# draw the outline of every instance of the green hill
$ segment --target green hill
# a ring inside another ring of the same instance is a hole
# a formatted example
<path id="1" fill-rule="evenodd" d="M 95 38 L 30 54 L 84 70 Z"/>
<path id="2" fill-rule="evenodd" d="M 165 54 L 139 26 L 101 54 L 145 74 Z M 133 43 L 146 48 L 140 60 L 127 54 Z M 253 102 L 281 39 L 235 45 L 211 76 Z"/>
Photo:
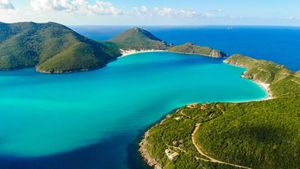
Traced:
<path id="1" fill-rule="evenodd" d="M 191 43 L 185 43 L 185 44 L 178 46 L 171 47 L 167 50 L 171 52 L 181 53 L 192 54 L 196 54 L 201 55 L 208 56 L 216 58 L 219 58 L 226 57 L 226 54 L 218 50 L 217 50 L 207 47 L 198 46 Z"/>
<path id="2" fill-rule="evenodd" d="M 142 144 L 141 151 L 152 159 L 152 164 L 156 164 L 162 168 L 171 169 L 175 168 L 182 169 L 225 169 L 240 168 L 233 165 L 238 165 L 255 169 L 298 169 L 300 164 L 300 83 L 299 72 L 293 73 L 283 66 L 272 62 L 261 60 L 257 60 L 241 55 L 234 55 L 227 59 L 225 62 L 247 68 L 244 77 L 268 83 L 275 98 L 275 99 L 263 101 L 240 103 L 220 103 L 196 104 L 185 106 L 176 110 L 176 112 L 167 116 L 164 120 L 157 124 L 148 131 Z M 179 154 L 172 160 L 169 160 L 165 152 L 167 149 Z M 199 148 L 204 153 L 204 155 L 199 152 Z"/>
<path id="3" fill-rule="evenodd" d="M 5 70 L 18 69 L 32 67 L 36 67 L 37 71 L 51 73 L 62 73 L 66 72 L 88 70 L 104 66 L 107 63 L 120 55 L 119 51 L 116 47 L 112 48 L 110 44 L 96 42 L 82 36 L 70 29 L 62 25 L 55 23 L 49 23 L 41 24 L 29 22 L 22 23 L 18 23 L 10 24 L 0 23 L 0 69 Z"/>
<path id="4" fill-rule="evenodd" d="M 143 29 L 139 28 L 133 28 L 111 39 L 110 41 L 115 43 L 120 46 L 121 49 L 128 50 L 152 50 L 150 49 L 158 50 L 162 50 L 167 49 L 168 45 L 167 43 L 154 36 L 154 35 L 147 31 Z"/>

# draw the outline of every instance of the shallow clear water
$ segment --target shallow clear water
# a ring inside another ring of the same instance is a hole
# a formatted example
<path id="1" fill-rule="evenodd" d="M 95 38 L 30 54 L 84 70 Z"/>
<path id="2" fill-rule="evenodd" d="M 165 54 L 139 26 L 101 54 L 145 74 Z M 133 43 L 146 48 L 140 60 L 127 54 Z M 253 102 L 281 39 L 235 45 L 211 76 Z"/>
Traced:
<path id="1" fill-rule="evenodd" d="M 246 101 L 266 98 L 266 92 L 252 81 L 240 78 L 241 74 L 245 69 L 224 64 L 221 60 L 198 56 L 169 53 L 142 53 L 121 58 L 102 69 L 89 72 L 61 75 L 48 75 L 36 73 L 31 69 L 7 72 L 0 72 L 0 168 L 17 169 L 44 169 L 49 168 L 80 169 L 108 168 L 117 169 L 128 168 L 128 155 L 130 143 L 134 141 L 140 132 L 139 130 L 144 129 L 175 108 L 194 102 L 233 101 Z"/>

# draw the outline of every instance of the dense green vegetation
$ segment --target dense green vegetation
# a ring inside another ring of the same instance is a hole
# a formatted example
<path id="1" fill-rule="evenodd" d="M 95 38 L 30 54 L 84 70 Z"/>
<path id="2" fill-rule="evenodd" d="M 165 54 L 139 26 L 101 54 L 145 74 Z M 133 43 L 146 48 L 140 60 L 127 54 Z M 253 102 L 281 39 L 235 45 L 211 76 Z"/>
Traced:
<path id="1" fill-rule="evenodd" d="M 30 22 L 21 23 L 10 24 L 0 23 L 0 69 L 3 70 L 17 69 L 37 66 L 37 71 L 55 73 L 59 73 L 92 69 L 103 66 L 120 55 L 119 49 L 114 45 L 110 43 L 99 43 L 84 37 L 64 26 L 56 23 L 39 24 Z"/>
<path id="2" fill-rule="evenodd" d="M 178 46 L 170 47 L 167 51 L 181 53 L 192 54 L 196 54 L 200 55 L 209 56 L 213 57 L 218 58 L 226 57 L 226 54 L 218 50 L 217 50 L 207 47 L 198 46 L 191 43 L 185 43 L 185 44 Z"/>
<path id="3" fill-rule="evenodd" d="M 218 168 L 222 169 L 233 168 L 229 166 L 216 164 L 205 161 L 205 157 L 200 155 L 192 143 L 191 135 L 197 122 L 206 122 L 216 118 L 223 113 L 218 109 L 214 109 L 215 111 L 210 110 L 214 108 L 220 106 L 220 104 L 211 104 L 207 106 L 207 110 L 201 110 L 201 113 L 199 113 L 199 109 L 192 109 L 185 107 L 180 108 L 176 112 L 172 114 L 167 116 L 160 124 L 158 124 L 149 130 L 149 135 L 147 138 L 147 150 L 152 157 L 161 165 L 163 169 L 171 169 L 175 168 L 182 169 L 187 169 Z M 179 153 L 179 155 L 172 161 L 167 158 L 165 151 L 168 147 L 169 148 Z"/>
<path id="4" fill-rule="evenodd" d="M 211 155 L 220 159 L 233 163 L 245 165 L 253 168 L 270 169 L 288 168 L 290 169 L 299 167 L 300 161 L 300 97 L 294 98 L 283 98 L 262 102 L 242 103 L 237 105 L 233 104 L 224 104 L 224 114 L 218 118 L 203 124 L 198 133 L 198 138 L 199 142 L 205 149 Z"/>
<path id="5" fill-rule="evenodd" d="M 147 31 L 143 29 L 139 28 L 133 28 L 111 39 L 110 41 L 115 43 L 120 46 L 121 49 L 128 50 L 148 50 L 152 49 L 157 50 L 163 50 L 167 49 L 168 45 L 167 43 L 154 36 L 154 35 Z"/>
<path id="6" fill-rule="evenodd" d="M 257 60 L 241 55 L 235 55 L 226 60 L 227 63 L 242 66 L 248 69 L 244 77 L 268 83 L 276 99 L 264 101 L 241 103 L 219 103 L 201 104 L 179 108 L 176 112 L 168 116 L 160 123 L 150 129 L 146 138 L 147 144 L 146 149 L 152 158 L 154 159 L 164 168 L 192 169 L 197 168 L 237 168 L 229 165 L 216 163 L 203 156 L 197 151 L 196 147 L 200 146 L 207 155 L 221 161 L 257 169 L 295 169 L 299 168 L 300 162 L 300 85 L 299 72 L 293 73 L 283 66 L 270 62 L 261 60 Z M 180 154 L 173 160 L 168 159 L 165 152 L 166 149 L 172 149 Z M 196 146 L 192 142 L 192 133 L 194 132 L 196 124 L 201 124 L 195 135 L 196 141 Z"/>

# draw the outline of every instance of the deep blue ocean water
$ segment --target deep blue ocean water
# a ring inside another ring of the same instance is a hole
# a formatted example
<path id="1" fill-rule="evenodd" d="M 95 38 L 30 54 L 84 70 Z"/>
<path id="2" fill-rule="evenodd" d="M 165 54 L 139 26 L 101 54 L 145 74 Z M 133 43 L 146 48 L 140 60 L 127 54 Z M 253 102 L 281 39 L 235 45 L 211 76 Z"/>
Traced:
<path id="1" fill-rule="evenodd" d="M 138 169 L 145 167 L 137 153 L 137 140 L 146 128 L 174 109 L 183 105 L 196 102 L 229 101 L 245 101 L 266 98 L 266 92 L 253 82 L 239 77 L 244 69 L 224 64 L 219 60 L 190 55 L 183 55 L 161 52 L 163 53 L 143 53 L 121 58 L 102 69 L 88 72 L 63 75 L 47 75 L 36 73 L 31 69 L 7 72 L 0 72 L 0 169 L 127 169 L 131 168 Z M 264 59 L 269 59 L 286 65 L 295 71 L 300 68 L 299 57 L 296 52 L 299 47 L 299 28 L 259 28 L 255 27 L 245 28 L 212 27 L 192 28 L 148 27 L 149 30 L 162 39 L 172 43 L 178 44 L 191 41 L 197 44 L 211 46 L 229 53 L 241 53 Z M 95 40 L 106 40 L 130 27 L 76 27 L 75 30 Z"/>
<path id="2" fill-rule="evenodd" d="M 207 46 L 222 50 L 228 54 L 244 54 L 259 59 L 264 59 L 273 61 L 284 65 L 294 71 L 300 70 L 300 27 L 262 27 L 254 26 L 250 27 L 242 26 L 214 26 L 192 27 L 163 27 L 145 26 L 144 28 L 148 30 L 161 39 L 170 43 L 179 44 L 187 42 L 192 42 L 199 45 Z M 94 39 L 101 40 L 106 40 L 132 27 L 133 26 L 76 26 L 71 27 L 82 34 Z"/>

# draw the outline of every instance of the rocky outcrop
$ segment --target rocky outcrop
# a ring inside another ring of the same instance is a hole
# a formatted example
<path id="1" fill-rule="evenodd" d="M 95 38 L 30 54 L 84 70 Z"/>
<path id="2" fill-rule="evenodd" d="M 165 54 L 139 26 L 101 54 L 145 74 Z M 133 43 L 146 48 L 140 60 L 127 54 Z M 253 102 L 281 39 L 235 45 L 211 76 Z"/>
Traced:
<path id="1" fill-rule="evenodd" d="M 218 50 L 212 50 L 210 54 L 211 57 L 216 58 L 223 58 L 228 56 L 225 54 L 225 53 Z"/>

